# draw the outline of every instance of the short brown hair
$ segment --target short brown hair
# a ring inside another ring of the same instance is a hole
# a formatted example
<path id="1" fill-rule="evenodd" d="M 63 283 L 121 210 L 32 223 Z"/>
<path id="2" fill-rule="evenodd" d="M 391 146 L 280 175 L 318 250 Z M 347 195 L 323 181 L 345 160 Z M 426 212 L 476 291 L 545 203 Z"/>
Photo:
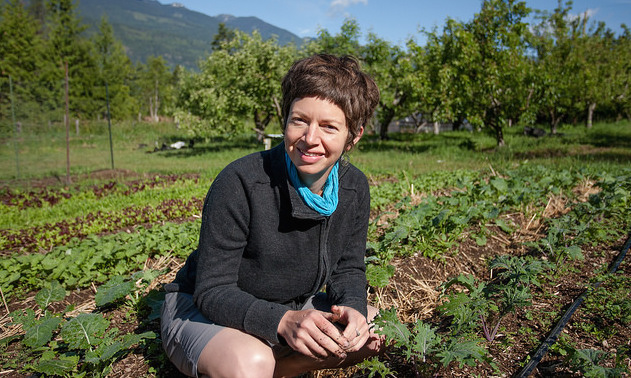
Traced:
<path id="1" fill-rule="evenodd" d="M 308 97 L 314 97 L 330 101 L 339 107 L 345 114 L 349 135 L 346 146 L 351 146 L 354 139 L 359 133 L 362 126 L 366 126 L 372 116 L 379 101 L 379 90 L 373 79 L 360 69 L 359 63 L 353 56 L 345 56 L 339 57 L 327 54 L 318 54 L 296 61 L 282 80 L 282 90 L 283 98 L 282 102 L 283 132 L 286 125 L 292 103 L 297 99 Z"/>

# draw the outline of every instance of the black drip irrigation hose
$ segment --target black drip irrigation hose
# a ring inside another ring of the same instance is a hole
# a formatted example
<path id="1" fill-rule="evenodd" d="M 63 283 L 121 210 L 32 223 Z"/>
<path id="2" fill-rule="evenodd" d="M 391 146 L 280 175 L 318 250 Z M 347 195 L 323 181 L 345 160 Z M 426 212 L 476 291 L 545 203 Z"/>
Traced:
<path id="1" fill-rule="evenodd" d="M 583 302 L 587 294 L 596 289 L 602 284 L 602 281 L 594 284 L 581 293 L 574 301 L 547 337 L 538 348 L 530 360 L 519 373 L 514 376 L 516 378 L 523 378 L 528 377 L 544 356 L 551 345 L 555 343 L 558 336 L 565 326 L 573 314 Z M 609 268 L 608 273 L 615 273 L 625 256 L 631 245 L 631 235 L 629 235 L 625 244 L 615 260 Z"/>

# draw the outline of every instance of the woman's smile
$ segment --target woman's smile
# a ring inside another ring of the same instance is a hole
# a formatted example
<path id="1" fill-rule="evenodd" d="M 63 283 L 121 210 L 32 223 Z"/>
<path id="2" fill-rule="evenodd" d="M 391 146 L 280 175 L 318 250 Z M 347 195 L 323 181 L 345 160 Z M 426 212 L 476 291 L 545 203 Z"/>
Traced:
<path id="1" fill-rule="evenodd" d="M 330 101 L 312 97 L 296 99 L 291 107 L 285 130 L 285 147 L 288 155 L 296 167 L 299 176 L 302 182 L 314 192 L 319 192 L 323 186 L 334 164 L 338 161 L 345 149 L 349 132 L 346 123 L 346 119 L 342 109 Z"/>

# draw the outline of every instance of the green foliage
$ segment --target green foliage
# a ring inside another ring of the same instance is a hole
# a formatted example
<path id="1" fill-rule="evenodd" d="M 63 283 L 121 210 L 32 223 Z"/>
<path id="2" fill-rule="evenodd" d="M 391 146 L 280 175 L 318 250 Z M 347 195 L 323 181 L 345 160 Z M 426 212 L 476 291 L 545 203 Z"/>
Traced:
<path id="1" fill-rule="evenodd" d="M 564 261 L 582 259 L 583 255 L 581 249 L 582 245 L 593 245 L 614 239 L 621 236 L 627 228 L 627 221 L 630 211 L 628 205 L 631 199 L 631 195 L 629 191 L 631 187 L 631 171 L 624 169 L 615 178 L 605 174 L 597 184 L 601 189 L 599 193 L 590 195 L 588 201 L 575 204 L 568 213 L 558 218 L 548 220 L 548 230 L 545 238 L 527 244 L 550 258 L 557 266 L 557 270 L 562 269 Z"/>
<path id="2" fill-rule="evenodd" d="M 126 279 L 124 276 L 113 276 L 110 280 L 100 287 L 95 296 L 95 304 L 100 307 L 125 297 L 131 293 L 135 287 L 135 283 Z"/>
<path id="3" fill-rule="evenodd" d="M 611 357 L 609 354 L 598 350 L 588 349 L 572 349 L 570 354 L 568 356 L 568 361 L 573 370 L 581 373 L 583 376 L 592 378 L 611 377 L 621 377 L 626 373 L 630 373 L 626 366 L 619 364 L 612 368 L 604 367 L 599 364 L 605 360 Z"/>
<path id="4" fill-rule="evenodd" d="M 67 295 L 65 290 L 58 281 L 53 281 L 51 282 L 47 282 L 45 286 L 36 294 L 35 298 L 35 302 L 39 305 L 41 309 L 46 310 L 50 303 L 60 301 Z"/>
<path id="5" fill-rule="evenodd" d="M 37 348 L 42 347 L 51 341 L 53 336 L 53 332 L 56 331 L 62 319 L 56 316 L 49 315 L 39 319 L 32 318 L 24 323 L 33 323 L 24 329 L 25 333 L 23 340 L 24 345 L 30 348 Z M 28 314 L 29 317 L 34 315 Z"/>
<path id="6" fill-rule="evenodd" d="M 368 370 L 368 378 L 379 377 L 385 377 L 389 375 L 394 375 L 395 373 L 390 369 L 381 361 L 376 357 L 372 357 L 374 358 L 367 359 L 357 364 L 357 367 L 364 370 Z"/>
<path id="7" fill-rule="evenodd" d="M 243 132 L 246 126 L 243 121 L 247 117 L 252 117 L 255 129 L 259 136 L 264 134 L 269 123 L 275 119 L 280 126 L 282 119 L 281 110 L 280 81 L 297 55 L 294 46 L 279 46 L 274 39 L 265 41 L 257 31 L 249 35 L 236 30 L 234 38 L 228 39 L 199 65 L 202 72 L 188 75 L 184 80 L 183 87 L 179 94 L 178 108 L 174 115 L 180 124 L 193 135 L 206 137 Z"/>
<path id="8" fill-rule="evenodd" d="M 448 345 L 446 349 L 440 351 L 437 355 L 445 368 L 452 362 L 457 362 L 461 368 L 465 365 L 471 366 L 475 366 L 477 363 L 485 360 L 486 350 L 478 345 L 475 341 L 464 341 L 452 340 Z"/>
<path id="9" fill-rule="evenodd" d="M 70 349 L 92 350 L 93 346 L 98 344 L 105 334 L 105 332 L 109 324 L 109 321 L 99 314 L 82 313 L 64 324 L 61 331 L 61 335 L 63 339 L 68 345 Z"/>
<path id="10" fill-rule="evenodd" d="M 18 255 L 0 260 L 2 287 L 5 293 L 15 292 L 16 289 L 36 288 L 43 284 L 42 277 L 52 280 L 58 280 L 64 288 L 84 287 L 94 282 L 105 282 L 109 277 L 132 273 L 150 257 L 172 255 L 184 257 L 188 255 L 197 239 L 199 231 L 199 221 L 179 224 L 167 223 L 163 226 L 156 226 L 148 229 L 139 227 L 137 232 L 132 234 L 125 232 L 101 237 L 91 236 L 81 241 L 74 241 L 65 246 L 55 248 L 45 255 L 40 254 Z"/>
<path id="11" fill-rule="evenodd" d="M 539 204 L 552 193 L 569 192 L 584 176 L 578 172 L 546 170 L 542 167 L 525 167 L 507 172 L 501 177 L 496 175 L 491 177 L 452 174 L 452 179 L 445 182 L 454 185 L 448 195 L 438 196 L 428 195 L 417 205 L 411 208 L 407 203 L 408 199 L 401 200 L 398 216 L 385 231 L 381 239 L 372 243 L 373 253 L 382 261 L 388 261 L 395 256 L 405 256 L 417 253 L 433 258 L 439 258 L 446 253 L 456 253 L 458 245 L 466 234 L 464 230 L 480 224 L 480 233 L 472 236 L 480 245 L 485 243 L 486 224 L 493 223 L 507 232 L 511 232 L 511 226 L 500 218 L 500 214 L 513 210 L 523 210 L 532 204 Z M 379 195 L 389 198 L 395 197 L 399 193 L 390 186 L 384 184 L 384 188 L 374 192 L 378 204 L 381 200 Z M 420 188 L 434 186 L 427 180 L 413 183 L 409 186 Z M 577 252 L 568 248 L 562 250 L 569 254 Z"/>
<path id="12" fill-rule="evenodd" d="M 129 352 L 132 347 L 156 337 L 154 332 L 119 335 L 117 328 L 110 328 L 110 322 L 100 313 L 81 313 L 74 317 L 69 317 L 63 313 L 46 313 L 39 317 L 31 308 L 10 313 L 13 324 L 21 324 L 24 334 L 22 338 L 22 351 L 24 359 L 36 361 L 23 366 L 25 369 L 48 375 L 67 376 L 65 375 L 82 376 L 89 374 L 96 376 L 105 376 L 109 371 L 112 363 Z M 51 303 L 61 300 L 65 297 L 65 292 L 57 282 L 45 284 L 46 287 L 38 292 L 36 296 L 37 303 L 44 309 Z M 106 294 L 100 298 L 100 302 L 117 299 L 121 290 L 121 278 L 117 277 L 101 287 Z M 151 272 L 141 273 L 132 276 L 132 279 L 153 279 L 156 275 Z"/>
<path id="13" fill-rule="evenodd" d="M 27 12 L 22 1 L 16 0 L 4 1 L 0 6 L 0 57 L 0 88 L 1 92 L 0 99 L 0 118 L 8 119 L 12 109 L 17 119 L 21 119 L 40 106 L 34 98 L 37 92 L 36 75 L 43 63 L 42 48 L 43 40 L 38 32 L 37 23 Z M 13 98 L 8 98 L 11 91 L 13 92 Z M 15 103 L 23 105 L 16 108 Z M 11 101 L 15 102 L 12 108 Z"/>
<path id="14" fill-rule="evenodd" d="M 393 276 L 395 271 L 395 267 L 389 264 L 381 264 L 378 262 L 374 264 L 370 263 L 372 261 L 378 261 L 378 259 L 375 255 L 370 257 L 366 258 L 367 265 L 366 266 L 366 277 L 369 284 L 374 287 L 384 287 L 388 285 L 389 279 Z"/>
<path id="15" fill-rule="evenodd" d="M 593 279 L 602 283 L 599 287 L 589 293 L 585 300 L 584 307 L 584 312 L 589 315 L 596 318 L 600 322 L 606 323 L 604 324 L 599 324 L 600 328 L 608 328 L 617 323 L 623 326 L 628 327 L 631 323 L 631 278 L 625 274 L 625 270 L 620 270 L 613 274 L 600 275 Z"/>
<path id="16" fill-rule="evenodd" d="M 99 81 L 94 89 L 94 95 L 98 100 L 101 105 L 98 113 L 103 119 L 107 119 L 109 110 L 109 115 L 112 119 L 128 119 L 134 116 L 138 108 L 137 99 L 133 98 L 129 84 L 133 79 L 133 67 L 131 61 L 125 52 L 123 44 L 119 41 L 115 39 L 113 29 L 106 17 L 102 17 L 98 33 L 91 39 L 97 56 L 97 62 L 99 70 Z M 107 101 L 109 101 L 109 109 L 107 107 Z"/>
<path id="17" fill-rule="evenodd" d="M 466 340 L 452 334 L 438 335 L 435 329 L 429 325 L 419 320 L 414 324 L 411 330 L 398 319 L 394 308 L 382 310 L 374 322 L 377 333 L 384 336 L 387 344 L 395 348 L 421 372 L 438 374 L 441 364 L 445 369 L 454 362 L 461 366 L 465 365 L 474 366 L 477 362 L 488 361 L 486 349 L 480 346 L 477 340 Z M 379 364 L 375 368 L 380 368 Z"/>
<path id="18" fill-rule="evenodd" d="M 79 356 L 75 355 L 63 355 L 57 356 L 53 351 L 45 351 L 37 364 L 32 368 L 37 372 L 52 376 L 64 376 L 73 371 L 76 367 L 79 361 Z"/>
<path id="19" fill-rule="evenodd" d="M 480 282 L 470 275 L 461 274 L 441 285 L 442 294 L 447 300 L 438 307 L 444 315 L 452 317 L 451 324 L 454 333 L 465 335 L 476 332 L 476 328 L 481 328 L 487 341 L 492 342 L 495 338 L 502 318 L 511 312 L 515 312 L 517 308 L 531 305 L 530 284 L 539 284 L 538 276 L 543 273 L 546 266 L 542 263 L 531 258 L 521 258 L 514 256 L 500 256 L 491 261 L 490 269 L 500 269 L 496 279 L 490 282 Z M 448 290 L 455 285 L 464 287 L 467 291 L 460 291 Z"/>

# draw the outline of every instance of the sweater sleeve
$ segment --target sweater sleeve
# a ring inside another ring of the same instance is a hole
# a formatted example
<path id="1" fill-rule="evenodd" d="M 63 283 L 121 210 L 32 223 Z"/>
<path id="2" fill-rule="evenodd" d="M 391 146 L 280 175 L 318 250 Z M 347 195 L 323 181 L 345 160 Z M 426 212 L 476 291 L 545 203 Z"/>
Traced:
<path id="1" fill-rule="evenodd" d="M 203 315 L 215 323 L 244 331 L 275 343 L 279 342 L 277 332 L 277 328 L 281 318 L 289 308 L 283 305 L 259 299 L 239 288 L 237 284 L 242 257 L 248 238 L 250 214 L 247 190 L 243 181 L 234 166 L 228 166 L 217 177 L 213 183 L 205 201 L 202 218 L 194 296 L 194 300 Z"/>
<path id="2" fill-rule="evenodd" d="M 365 259 L 366 243 L 370 209 L 370 195 L 368 183 L 364 175 L 357 171 L 361 177 L 355 188 L 356 194 L 352 203 L 347 204 L 347 206 L 354 206 L 356 211 L 353 224 L 348 233 L 348 241 L 335 267 L 327 284 L 327 294 L 333 303 L 354 308 L 367 317 L 367 304 L 366 291 L 367 285 Z"/>

